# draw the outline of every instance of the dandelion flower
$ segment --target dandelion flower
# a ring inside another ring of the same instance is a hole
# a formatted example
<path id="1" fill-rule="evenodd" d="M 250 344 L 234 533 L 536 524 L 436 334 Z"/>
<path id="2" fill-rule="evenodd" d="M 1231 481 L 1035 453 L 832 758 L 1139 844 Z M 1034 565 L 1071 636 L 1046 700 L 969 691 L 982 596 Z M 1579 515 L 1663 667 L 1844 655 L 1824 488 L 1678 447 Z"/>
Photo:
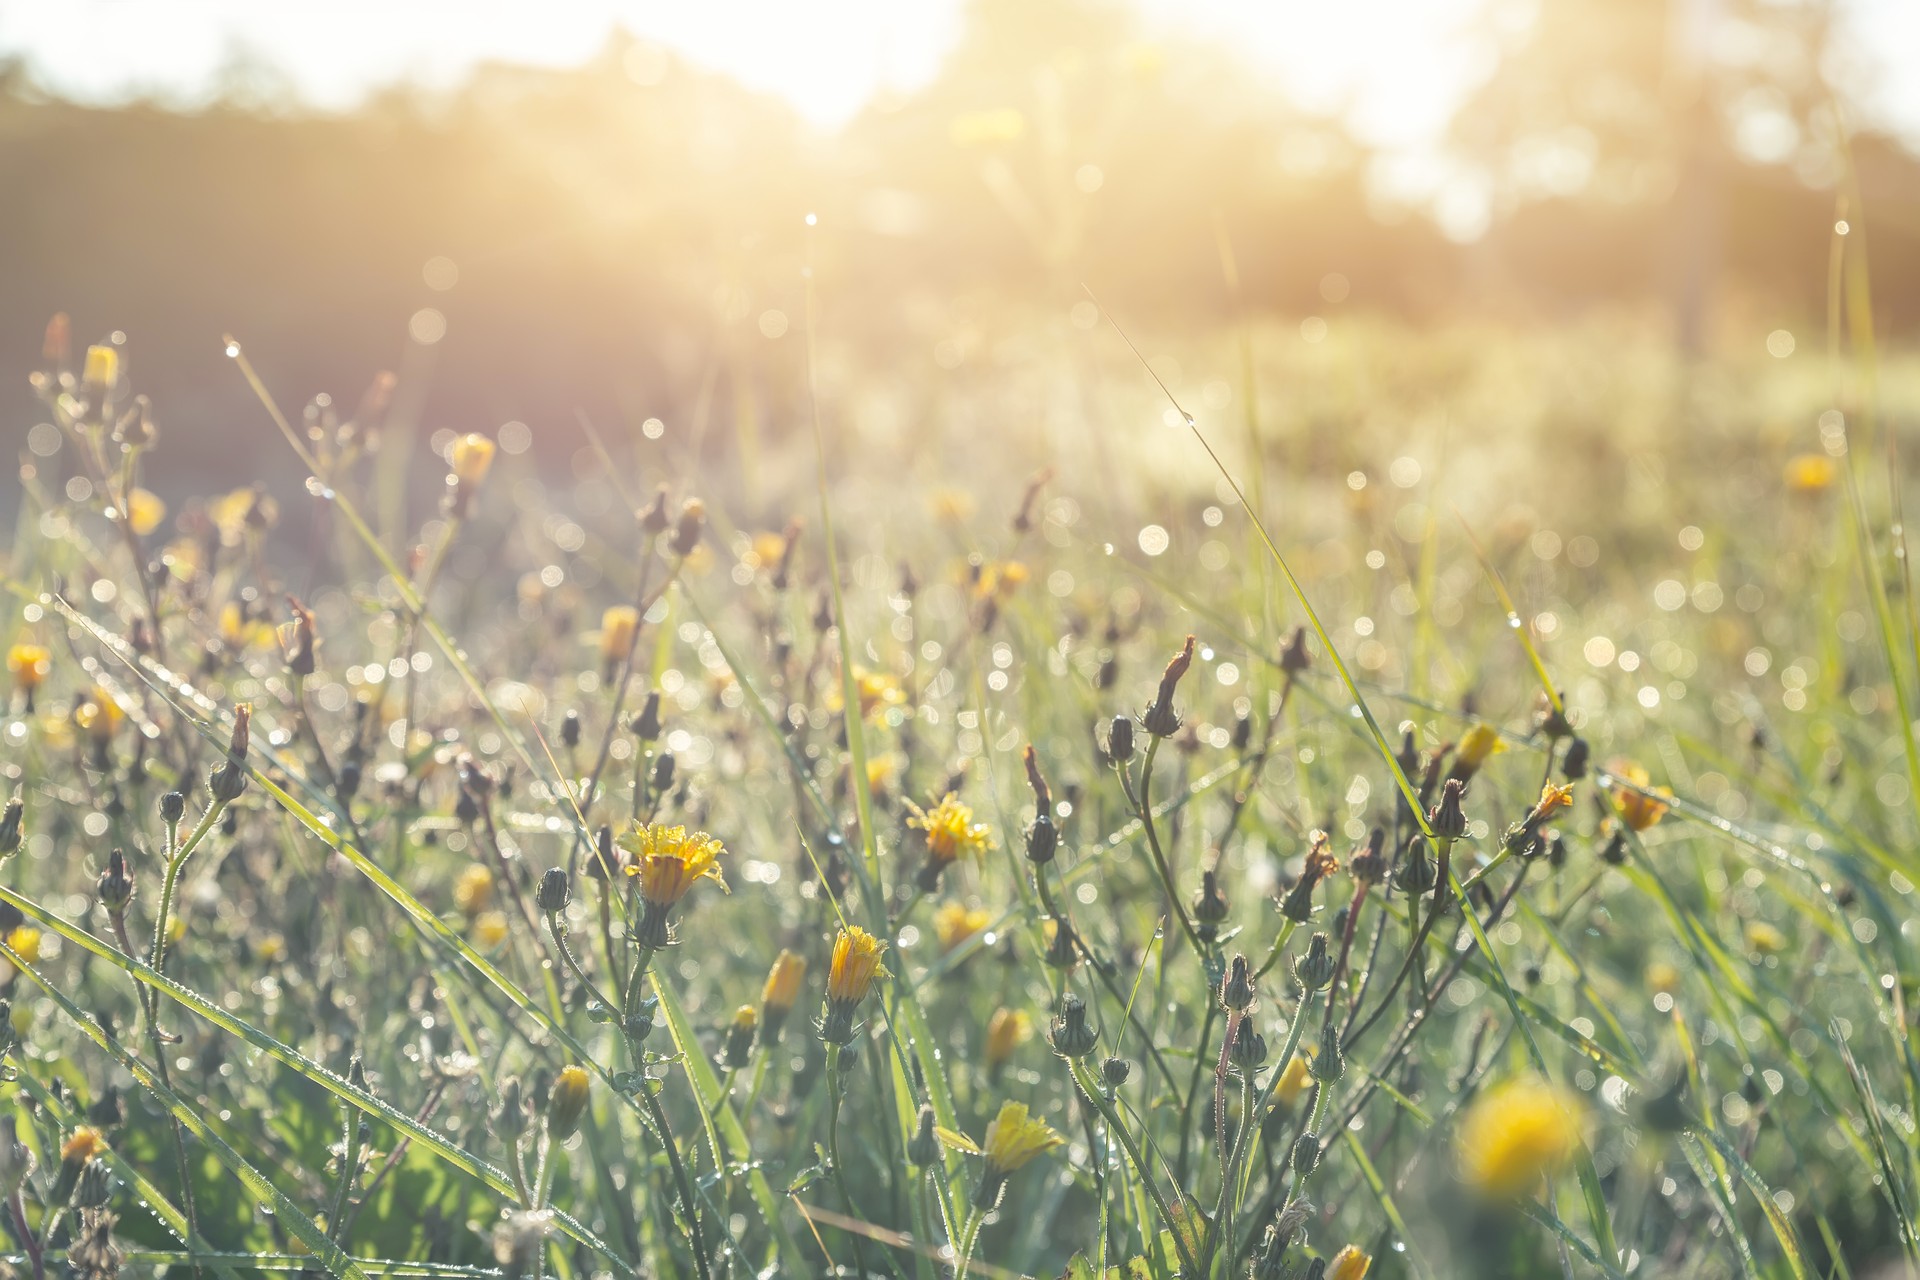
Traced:
<path id="1" fill-rule="evenodd" d="M 74 724 L 97 745 L 103 746 L 112 739 L 125 718 L 125 713 L 110 693 L 96 685 L 73 712 Z"/>
<path id="2" fill-rule="evenodd" d="M 989 1022 L 984 1056 L 989 1069 L 1003 1067 L 1021 1043 L 1030 1038 L 1032 1031 L 1031 1017 L 1026 1013 L 1001 1007 L 994 1012 Z"/>
<path id="3" fill-rule="evenodd" d="M 1801 494 L 1813 494 L 1822 492 L 1831 487 L 1837 476 L 1837 466 L 1833 459 L 1823 454 L 1802 454 L 1789 459 L 1784 470 L 1784 482 L 1790 492 Z"/>
<path id="4" fill-rule="evenodd" d="M 84 1165 L 95 1157 L 107 1145 L 104 1136 L 99 1129 L 88 1125 L 80 1125 L 66 1138 L 61 1147 L 61 1159 L 63 1164 Z"/>
<path id="5" fill-rule="evenodd" d="M 804 957 L 790 950 L 783 949 L 772 964 L 763 988 L 761 1018 L 769 1036 L 777 1039 L 786 1019 L 797 1002 L 802 983 L 807 969 L 807 962 Z"/>
<path id="6" fill-rule="evenodd" d="M 1478 771 L 1489 757 L 1504 749 L 1498 729 L 1486 723 L 1476 723 L 1468 729 L 1457 746 L 1451 776 L 1464 780 L 1469 779 Z"/>
<path id="7" fill-rule="evenodd" d="M 949 902 L 941 906 L 935 914 L 933 924 L 935 935 L 943 952 L 951 952 L 987 928 L 991 920 L 990 914 L 982 908 L 969 908 L 961 904 Z"/>
<path id="8" fill-rule="evenodd" d="M 1663 788 L 1651 788 L 1649 773 L 1641 766 L 1628 762 L 1615 762 L 1609 770 L 1631 786 L 1614 786 L 1612 793 L 1613 806 L 1624 824 L 1637 833 L 1645 831 L 1660 821 L 1669 810 L 1671 793 Z"/>
<path id="9" fill-rule="evenodd" d="M 6 936 L 7 945 L 26 962 L 33 963 L 40 959 L 42 934 L 38 928 L 23 925 L 15 928 Z"/>
<path id="10" fill-rule="evenodd" d="M 1786 949 L 1788 942 L 1786 935 L 1771 923 L 1761 920 L 1748 921 L 1744 929 L 1744 938 L 1749 950 L 1761 956 L 1776 955 Z"/>
<path id="11" fill-rule="evenodd" d="M 492 464 L 495 448 L 493 441 L 482 435 L 470 433 L 459 438 L 449 447 L 448 460 L 451 472 L 464 486 L 477 486 L 483 481 Z"/>
<path id="12" fill-rule="evenodd" d="M 876 979 L 887 974 L 880 960 L 887 944 L 858 926 L 842 927 L 834 945 L 827 984 L 826 1009 L 819 1028 L 822 1040 L 830 1044 L 846 1044 L 852 1039 L 852 1018 L 859 1005 L 866 997 Z"/>
<path id="13" fill-rule="evenodd" d="M 487 867 L 477 864 L 468 867 L 457 879 L 454 886 L 453 897 L 456 906 L 470 921 L 491 905 L 494 892 L 494 877 Z"/>
<path id="14" fill-rule="evenodd" d="M 558 1073 L 548 1097 L 545 1119 L 549 1139 L 562 1142 L 571 1135 L 577 1127 L 587 1105 L 590 1083 L 588 1074 L 581 1066 L 569 1064 Z"/>
<path id="15" fill-rule="evenodd" d="M 1474 1102 L 1461 1122 L 1458 1143 L 1461 1172 L 1469 1185 L 1489 1197 L 1504 1199 L 1527 1194 L 1568 1162 L 1580 1143 L 1579 1099 L 1537 1077 L 1526 1077 L 1501 1085 Z"/>
<path id="16" fill-rule="evenodd" d="M 30 699 L 50 671 L 51 653 L 45 646 L 23 642 L 14 645 L 8 650 L 7 667 L 16 688 Z"/>
<path id="17" fill-rule="evenodd" d="M 635 823 L 617 842 L 630 856 L 625 873 L 638 878 L 645 910 L 639 925 L 639 940 L 644 947 L 666 946 L 673 939 L 667 924 L 667 915 L 701 878 L 712 878 L 726 888 L 717 861 L 725 852 L 722 841 L 703 832 L 689 832 L 685 827 Z"/>
<path id="18" fill-rule="evenodd" d="M 1063 1144 L 1064 1139 L 1043 1121 L 1030 1115 L 1027 1104 L 1007 1101 L 987 1128 L 982 1150 L 987 1163 L 979 1198 L 981 1203 L 992 1204 L 998 1197 L 1008 1176 L 1050 1149 Z"/>
<path id="19" fill-rule="evenodd" d="M 1275 1104 L 1290 1109 L 1313 1084 L 1309 1061 L 1313 1047 L 1308 1046 L 1305 1053 L 1297 1053 L 1288 1062 L 1274 1087 Z"/>
<path id="20" fill-rule="evenodd" d="M 129 527 L 137 535 L 143 537 L 153 533 L 165 519 L 167 507 L 164 501 L 148 490 L 136 487 L 128 494 L 126 515 Z"/>
<path id="21" fill-rule="evenodd" d="M 920 883 L 929 891 L 936 887 L 941 871 L 961 857 L 977 857 L 993 843 L 988 826 L 973 823 L 973 811 L 950 791 L 930 812 L 911 805 L 913 812 L 908 824 L 926 833 L 927 860 L 920 874 Z"/>
<path id="22" fill-rule="evenodd" d="M 1324 1273 L 1325 1280 L 1363 1280 L 1370 1270 L 1373 1258 L 1350 1243 L 1337 1253 Z"/>

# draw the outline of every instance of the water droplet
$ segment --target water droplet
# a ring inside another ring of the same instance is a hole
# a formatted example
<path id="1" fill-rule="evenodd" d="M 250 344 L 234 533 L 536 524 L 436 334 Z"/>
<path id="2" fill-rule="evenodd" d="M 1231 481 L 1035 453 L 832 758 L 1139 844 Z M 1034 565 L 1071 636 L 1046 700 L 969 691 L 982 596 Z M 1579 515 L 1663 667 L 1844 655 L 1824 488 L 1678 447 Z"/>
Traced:
<path id="1" fill-rule="evenodd" d="M 241 352 L 241 346 L 236 342 L 229 341 L 225 348 L 225 354 L 230 358 L 237 358 Z"/>
<path id="2" fill-rule="evenodd" d="M 1187 427 L 1194 428 L 1197 426 L 1195 417 L 1190 413 L 1183 412 L 1182 416 Z"/>
<path id="3" fill-rule="evenodd" d="M 1509 627 L 1518 630 L 1522 625 L 1522 621 L 1518 614 L 1514 612 L 1509 612 L 1507 616 L 1507 624 Z"/>

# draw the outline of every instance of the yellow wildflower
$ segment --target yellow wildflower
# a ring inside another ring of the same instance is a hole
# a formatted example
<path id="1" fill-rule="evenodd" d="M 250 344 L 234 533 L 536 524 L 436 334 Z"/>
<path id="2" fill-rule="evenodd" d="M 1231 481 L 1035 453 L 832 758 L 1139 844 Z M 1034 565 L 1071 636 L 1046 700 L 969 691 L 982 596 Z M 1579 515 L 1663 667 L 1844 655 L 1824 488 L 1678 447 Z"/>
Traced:
<path id="1" fill-rule="evenodd" d="M 1744 937 L 1749 950 L 1762 956 L 1778 954 L 1788 946 L 1788 939 L 1782 931 L 1771 923 L 1761 920 L 1748 921 L 1744 929 Z"/>
<path id="2" fill-rule="evenodd" d="M 61 1159 L 63 1164 L 83 1165 L 93 1159 L 106 1145 L 104 1136 L 98 1129 L 88 1125 L 80 1125 L 68 1136 L 61 1146 Z"/>
<path id="3" fill-rule="evenodd" d="M 143 488 L 135 488 L 128 494 L 126 514 L 129 526 L 135 534 L 143 537 L 155 531 L 164 520 L 167 510 L 165 502 L 156 495 Z"/>
<path id="4" fill-rule="evenodd" d="M 1498 730 L 1491 725 L 1484 723 L 1475 723 L 1463 736 L 1456 749 L 1455 764 L 1452 771 L 1455 777 L 1470 778 L 1490 756 L 1505 749 Z"/>
<path id="5" fill-rule="evenodd" d="M 492 464 L 495 450 L 494 442 L 483 435 L 469 433 L 456 440 L 449 449 L 448 460 L 451 472 L 465 486 L 477 486 L 483 481 Z"/>
<path id="6" fill-rule="evenodd" d="M 990 1068 L 998 1068 L 1007 1062 L 1021 1043 L 1030 1038 L 1032 1031 L 1031 1017 L 1026 1013 L 1001 1007 L 994 1012 L 989 1022 L 985 1050 L 985 1061 Z"/>
<path id="7" fill-rule="evenodd" d="M 1784 470 L 1784 482 L 1789 491 L 1802 494 L 1811 494 L 1821 492 L 1831 487 L 1837 477 L 1838 469 L 1834 459 L 1822 454 L 1802 454 L 1789 459 Z"/>
<path id="8" fill-rule="evenodd" d="M 88 347 L 83 368 L 83 382 L 90 387 L 103 389 L 112 387 L 118 379 L 119 355 L 118 349 L 110 345 L 96 344 Z"/>
<path id="9" fill-rule="evenodd" d="M 1308 1045 L 1303 1052 L 1297 1053 L 1287 1064 L 1274 1088 L 1275 1105 L 1291 1108 L 1313 1084 L 1310 1068 L 1310 1060 L 1314 1049 Z"/>
<path id="10" fill-rule="evenodd" d="M 455 883 L 453 897 L 456 907 L 469 919 L 473 919 L 491 905 L 495 886 L 492 872 L 484 865 L 474 864 L 461 873 Z"/>
<path id="11" fill-rule="evenodd" d="M 1571 784 L 1560 786 L 1547 782 L 1543 787 L 1540 798 L 1533 811 L 1533 817 L 1537 820 L 1543 820 L 1557 811 L 1571 807 L 1573 800 L 1573 788 Z"/>
<path id="12" fill-rule="evenodd" d="M 1625 825 L 1637 833 L 1645 831 L 1657 823 L 1668 812 L 1671 793 L 1663 788 L 1651 788 L 1649 773 L 1641 766 L 1628 762 L 1615 762 L 1609 766 L 1609 771 L 1632 786 L 1616 786 L 1612 793 L 1613 806 Z"/>
<path id="13" fill-rule="evenodd" d="M 1064 1139 L 1041 1120 L 1031 1115 L 1026 1104 L 1007 1101 L 989 1124 L 982 1147 L 986 1162 L 986 1171 L 982 1184 L 979 1202 L 992 1203 L 998 1198 L 1007 1176 L 1050 1149 L 1063 1144 Z"/>
<path id="14" fill-rule="evenodd" d="M 639 878 L 641 898 L 649 904 L 671 907 L 679 902 L 699 879 L 710 878 L 725 884 L 716 860 L 725 853 L 723 842 L 701 831 L 689 832 L 685 827 L 635 823 L 616 843 L 631 856 L 626 873 Z"/>
<path id="15" fill-rule="evenodd" d="M 827 983 L 826 1012 L 820 1027 L 821 1039 L 830 1044 L 845 1044 L 852 1039 L 852 1017 L 858 1006 L 868 994 L 876 978 L 887 975 L 880 958 L 888 944 L 857 926 L 842 927 L 835 941 Z"/>
<path id="16" fill-rule="evenodd" d="M 261 491 L 250 486 L 238 489 L 213 500 L 208 506 L 208 514 L 220 534 L 223 545 L 235 546 L 240 544 L 249 528 L 267 529 L 277 523 L 278 509 L 274 499 Z"/>
<path id="17" fill-rule="evenodd" d="M 44 646 L 23 642 L 13 645 L 8 651 L 7 668 L 19 690 L 30 693 L 40 685 L 50 670 L 51 652 Z"/>
<path id="18" fill-rule="evenodd" d="M 1350 1243 L 1336 1255 L 1324 1273 L 1325 1280 L 1363 1280 L 1370 1270 L 1373 1258 Z"/>
<path id="19" fill-rule="evenodd" d="M 556 1077 L 548 1097 L 545 1117 L 548 1136 L 551 1141 L 565 1141 L 576 1129 L 585 1110 L 589 1093 L 589 1075 L 583 1068 L 577 1065 L 569 1064 L 561 1069 Z"/>
<path id="20" fill-rule="evenodd" d="M 609 608 L 604 612 L 599 637 L 600 655 L 604 664 L 610 669 L 627 658 L 632 649 L 640 618 L 638 610 L 631 606 L 620 605 Z"/>
<path id="21" fill-rule="evenodd" d="M 1461 1170 L 1468 1184 L 1489 1197 L 1504 1199 L 1529 1193 L 1570 1159 L 1580 1143 L 1579 1099 L 1535 1076 L 1510 1081 L 1486 1093 L 1469 1108 L 1461 1123 L 1458 1144 Z"/>
<path id="22" fill-rule="evenodd" d="M 805 957 L 784 948 L 776 958 L 770 969 L 763 988 L 761 1017 L 770 1035 L 777 1036 L 791 1010 L 797 1002 L 802 983 L 808 966 Z"/>
<path id="23" fill-rule="evenodd" d="M 125 718 L 125 713 L 111 695 L 96 685 L 74 711 L 73 718 L 76 726 L 98 745 L 103 745 L 111 740 Z"/>
<path id="24" fill-rule="evenodd" d="M 958 903 L 948 902 L 939 908 L 934 917 L 934 931 L 943 952 L 950 952 L 987 928 L 991 920 L 989 912 L 980 908 L 970 908 Z"/>
<path id="25" fill-rule="evenodd" d="M 955 793 L 948 792 L 930 812 L 912 805 L 913 816 L 909 818 L 908 824 L 926 833 L 927 861 L 920 874 L 921 885 L 929 891 L 937 885 L 939 875 L 947 866 L 962 857 L 978 857 L 993 844 L 988 826 L 974 823 L 972 809 L 959 800 Z"/>
<path id="26" fill-rule="evenodd" d="M 37 927 L 23 925 L 15 928 L 7 936 L 7 945 L 26 962 L 33 963 L 40 959 L 42 934 Z"/>
<path id="27" fill-rule="evenodd" d="M 487 911 L 478 916 L 474 923 L 473 931 L 475 939 L 482 949 L 492 949 L 505 941 L 509 934 L 509 927 L 506 916 L 498 911 Z"/>

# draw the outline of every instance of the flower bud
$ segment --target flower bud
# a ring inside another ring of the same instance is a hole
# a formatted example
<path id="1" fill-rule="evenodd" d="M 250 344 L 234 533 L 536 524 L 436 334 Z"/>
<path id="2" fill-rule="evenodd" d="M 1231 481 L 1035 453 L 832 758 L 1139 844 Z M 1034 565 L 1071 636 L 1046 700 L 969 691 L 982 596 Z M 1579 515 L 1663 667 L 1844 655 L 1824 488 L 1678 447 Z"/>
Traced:
<path id="1" fill-rule="evenodd" d="M 1424 836 L 1416 835 L 1409 841 L 1404 857 L 1404 861 L 1394 877 L 1395 886 L 1403 893 L 1415 897 L 1426 894 L 1433 890 L 1437 882 L 1437 869 L 1427 855 L 1427 844 Z"/>
<path id="2" fill-rule="evenodd" d="M 604 824 L 596 830 L 593 850 L 586 862 L 586 874 L 591 878 L 602 881 L 612 880 L 618 878 L 621 868 L 620 854 L 615 844 L 610 826 Z"/>
<path id="3" fill-rule="evenodd" d="M 22 799 L 16 796 L 9 799 L 0 815 L 0 858 L 9 857 L 18 851 L 22 842 L 24 803 Z"/>
<path id="4" fill-rule="evenodd" d="M 1229 1053 L 1231 1065 L 1244 1075 L 1250 1075 L 1258 1070 L 1267 1057 L 1268 1049 L 1264 1036 L 1257 1032 L 1251 1019 L 1242 1019 L 1238 1025 Z"/>
<path id="5" fill-rule="evenodd" d="M 1220 924 L 1227 918 L 1230 908 L 1229 903 L 1219 884 L 1216 870 L 1209 869 L 1202 873 L 1202 885 L 1192 904 L 1192 913 L 1197 926 L 1197 931 L 1202 941 L 1211 942 L 1217 938 Z"/>
<path id="6" fill-rule="evenodd" d="M 1384 829 L 1376 826 L 1371 830 L 1368 843 L 1365 850 L 1350 857 L 1348 867 L 1350 873 L 1356 881 L 1364 885 L 1380 884 L 1386 878 L 1387 866 L 1382 852 L 1385 836 Z"/>
<path id="7" fill-rule="evenodd" d="M 522 1083 L 518 1076 L 509 1076 L 499 1085 L 500 1103 L 491 1116 L 492 1128 L 512 1147 L 526 1131 L 529 1116 Z"/>
<path id="8" fill-rule="evenodd" d="M 1025 833 L 1027 859 L 1037 865 L 1045 865 L 1055 858 L 1059 841 L 1059 832 L 1050 813 L 1043 811 L 1037 814 Z"/>
<path id="9" fill-rule="evenodd" d="M 1108 1089 L 1117 1089 L 1125 1084 L 1130 1075 L 1131 1065 L 1127 1059 L 1116 1056 L 1109 1056 L 1102 1063 L 1102 1078 Z"/>
<path id="10" fill-rule="evenodd" d="M 1233 958 L 1219 991 L 1219 999 L 1222 1006 L 1231 1012 L 1243 1012 L 1252 1006 L 1255 996 L 1249 962 L 1244 954 L 1237 954 Z"/>
<path id="11" fill-rule="evenodd" d="M 1338 1033 L 1332 1018 L 1328 1018 L 1323 1023 L 1318 1050 L 1309 1064 L 1309 1070 L 1314 1079 L 1325 1085 L 1339 1080 L 1344 1073 L 1344 1056 L 1340 1045 Z"/>
<path id="12" fill-rule="evenodd" d="M 1460 778 L 1448 778 L 1444 784 L 1440 801 L 1429 814 L 1429 824 L 1435 836 L 1441 839 L 1454 840 L 1466 836 L 1467 822 L 1461 804 L 1466 784 Z"/>
<path id="13" fill-rule="evenodd" d="M 1123 766 L 1130 762 L 1134 754 L 1134 726 L 1130 717 L 1119 715 L 1112 720 L 1106 752 L 1112 764 Z"/>
<path id="14" fill-rule="evenodd" d="M 209 777 L 209 789 L 215 803 L 226 805 L 237 799 L 244 792 L 248 779 L 246 761 L 250 740 L 251 704 L 243 703 L 236 706 L 234 724 L 226 761 L 212 771 Z"/>
<path id="15" fill-rule="evenodd" d="M 669 517 L 667 513 L 668 499 L 668 491 L 666 485 L 661 485 L 648 505 L 638 513 L 639 525 L 648 536 L 657 536 L 667 530 L 669 523 Z"/>
<path id="16" fill-rule="evenodd" d="M 170 790 L 160 797 L 158 808 L 163 821 L 170 826 L 178 824 L 183 818 L 186 798 L 184 792 L 177 790 Z"/>
<path id="17" fill-rule="evenodd" d="M 117 915 L 125 911 L 135 892 L 135 884 L 129 873 L 123 851 L 117 848 L 111 852 L 107 868 L 96 879 L 96 894 L 101 904 L 110 915 Z"/>
<path id="18" fill-rule="evenodd" d="M 1302 626 L 1296 626 L 1290 635 L 1286 646 L 1279 659 L 1280 668 L 1290 679 L 1309 669 L 1311 665 L 1311 660 L 1306 647 L 1306 629 Z"/>
<path id="19" fill-rule="evenodd" d="M 652 788 L 656 795 L 664 794 L 672 787 L 675 775 L 675 757 L 671 751 L 663 751 L 656 758 L 652 775 Z"/>
<path id="20" fill-rule="evenodd" d="M 582 737 L 582 722 L 577 710 L 569 709 L 564 715 L 560 729 L 560 740 L 563 747 L 570 750 L 578 747 Z"/>
<path id="21" fill-rule="evenodd" d="M 1049 1040 L 1056 1055 L 1069 1060 L 1078 1060 L 1091 1053 L 1097 1042 L 1097 1033 L 1087 1020 L 1087 1011 L 1083 999 L 1069 991 L 1062 998 L 1059 1014 L 1054 1017 L 1050 1025 Z"/>
<path id="22" fill-rule="evenodd" d="M 1067 917 L 1060 916 L 1053 919 L 1053 925 L 1044 959 L 1048 966 L 1061 970 L 1070 970 L 1076 965 L 1080 957 L 1073 928 Z"/>
<path id="23" fill-rule="evenodd" d="M 674 529 L 670 549 L 675 556 L 684 557 L 691 554 L 698 545 L 703 534 L 706 516 L 704 504 L 698 499 L 690 498 L 684 503 Z"/>
<path id="24" fill-rule="evenodd" d="M 1174 709 L 1173 700 L 1179 683 L 1191 666 L 1195 647 L 1195 637 L 1189 634 L 1182 650 L 1168 663 L 1155 696 L 1142 717 L 1142 725 L 1148 733 L 1160 738 L 1169 738 L 1178 732 L 1182 720 Z"/>
<path id="25" fill-rule="evenodd" d="M 662 726 L 660 713 L 661 697 L 659 689 L 649 691 L 639 712 L 632 718 L 629 727 L 636 739 L 643 743 L 652 743 L 659 738 Z"/>
<path id="26" fill-rule="evenodd" d="M 549 1094 L 546 1110 L 546 1130 L 551 1141 L 565 1141 L 575 1131 L 586 1108 L 589 1092 L 589 1078 L 587 1072 L 579 1065 L 568 1065 L 560 1071 Z"/>
<path id="27" fill-rule="evenodd" d="M 1576 736 L 1570 740 L 1562 759 L 1562 767 L 1563 777 L 1569 782 L 1578 780 L 1586 776 L 1590 759 L 1590 746 L 1586 739 Z"/>
<path id="28" fill-rule="evenodd" d="M 564 868 L 557 866 L 547 869 L 538 885 L 536 900 L 540 911 L 553 916 L 564 910 L 570 902 L 572 894 L 567 874 Z"/>
<path id="29" fill-rule="evenodd" d="M 931 1106 L 922 1106 L 918 1114 L 915 1132 L 907 1146 L 907 1157 L 916 1167 L 926 1168 L 938 1163 L 941 1158 L 941 1147 L 935 1132 L 935 1116 Z"/>
<path id="30" fill-rule="evenodd" d="M 737 1009 L 725 1035 L 720 1056 L 721 1065 L 728 1070 L 739 1070 L 750 1062 L 759 1024 L 759 1014 L 753 1006 L 743 1005 Z"/>
<path id="31" fill-rule="evenodd" d="M 1293 1144 L 1290 1160 L 1290 1166 L 1296 1178 L 1303 1178 L 1312 1174 L 1317 1166 L 1321 1155 L 1321 1145 L 1317 1136 L 1311 1132 L 1303 1132 Z"/>
<path id="32" fill-rule="evenodd" d="M 474 487 L 483 482 L 493 462 L 495 447 L 493 440 L 475 433 L 469 433 L 455 440 L 449 449 L 448 460 L 451 473 L 463 486 Z"/>
<path id="33" fill-rule="evenodd" d="M 1333 979 L 1338 962 L 1330 952 L 1327 934 L 1316 932 L 1310 939 L 1307 953 L 1295 961 L 1294 970 L 1296 978 L 1307 993 L 1317 991 L 1328 985 Z"/>
<path id="34" fill-rule="evenodd" d="M 83 368 L 83 385 L 90 390 L 105 392 L 117 382 L 119 374 L 119 351 L 111 345 L 97 344 L 88 347 Z"/>

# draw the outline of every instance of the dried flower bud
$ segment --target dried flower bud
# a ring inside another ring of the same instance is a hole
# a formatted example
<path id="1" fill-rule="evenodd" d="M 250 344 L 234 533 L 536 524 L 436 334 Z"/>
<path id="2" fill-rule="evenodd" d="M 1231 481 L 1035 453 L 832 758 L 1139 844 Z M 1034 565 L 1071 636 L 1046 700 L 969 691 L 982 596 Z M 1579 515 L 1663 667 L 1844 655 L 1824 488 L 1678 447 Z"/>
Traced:
<path id="1" fill-rule="evenodd" d="M 1387 867 L 1383 851 L 1385 832 L 1383 828 L 1376 826 L 1370 832 L 1368 844 L 1364 850 L 1351 856 L 1348 865 L 1349 872 L 1356 881 L 1364 885 L 1375 885 L 1383 882 L 1386 877 Z"/>
<path id="2" fill-rule="evenodd" d="M 565 910 L 571 900 L 572 894 L 566 870 L 558 866 L 547 869 L 539 883 L 536 896 L 537 905 L 544 914 L 553 915 Z"/>
<path id="3" fill-rule="evenodd" d="M 1190 634 L 1186 639 L 1183 649 L 1168 663 L 1155 696 L 1142 717 L 1142 726 L 1152 736 L 1169 739 L 1179 731 L 1181 720 L 1174 708 L 1174 696 L 1179 683 L 1191 666 L 1195 647 L 1195 637 Z"/>

